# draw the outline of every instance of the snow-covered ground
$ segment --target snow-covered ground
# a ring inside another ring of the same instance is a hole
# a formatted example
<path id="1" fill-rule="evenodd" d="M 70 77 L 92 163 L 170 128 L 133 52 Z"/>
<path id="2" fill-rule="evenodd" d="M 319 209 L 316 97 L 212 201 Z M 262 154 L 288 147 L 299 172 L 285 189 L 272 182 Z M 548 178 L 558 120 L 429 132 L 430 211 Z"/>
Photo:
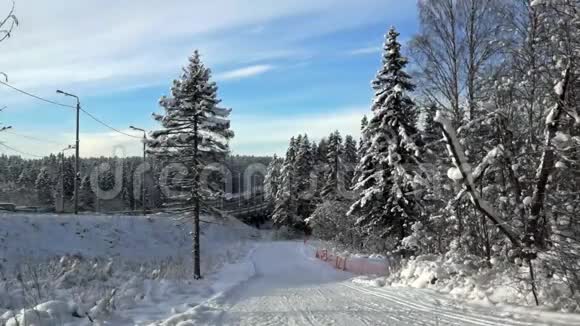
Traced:
<path id="1" fill-rule="evenodd" d="M 476 306 L 458 302 L 426 289 L 398 288 L 379 288 L 352 281 L 353 275 L 333 269 L 326 264 L 314 258 L 314 249 L 299 242 L 265 242 L 257 245 L 249 258 L 255 269 L 255 275 L 247 281 L 183 314 L 178 314 L 159 324 L 165 326 L 209 325 L 347 325 L 487 325 L 580 325 L 580 315 L 549 313 L 529 309 L 494 306 Z"/>
<path id="2" fill-rule="evenodd" d="M 0 215 L 0 250 L 2 262 L 0 288 L 0 325 L 17 326 L 130 325 L 168 326 L 213 325 L 418 325 L 580 325 L 580 316 L 498 305 L 472 305 L 431 290 L 402 287 L 377 287 L 375 283 L 335 269 L 314 257 L 314 248 L 299 241 L 270 241 L 271 234 L 256 231 L 235 220 L 221 221 L 205 217 L 212 223 L 203 224 L 202 246 L 205 278 L 201 281 L 191 281 L 189 224 L 175 221 L 167 216 L 138 217 L 25 215 Z"/>
<path id="3" fill-rule="evenodd" d="M 75 325 L 144 325 L 188 309 L 250 276 L 251 269 L 245 268 L 242 257 L 246 255 L 258 235 L 255 230 L 234 219 L 220 220 L 204 217 L 209 223 L 202 223 L 202 270 L 207 278 L 197 282 L 192 281 L 190 225 L 186 220 L 178 221 L 166 215 L 142 217 L 91 215 L 10 214 L 0 214 L 0 325 L 16 325 L 15 316 L 21 325 L 50 326 Z"/>

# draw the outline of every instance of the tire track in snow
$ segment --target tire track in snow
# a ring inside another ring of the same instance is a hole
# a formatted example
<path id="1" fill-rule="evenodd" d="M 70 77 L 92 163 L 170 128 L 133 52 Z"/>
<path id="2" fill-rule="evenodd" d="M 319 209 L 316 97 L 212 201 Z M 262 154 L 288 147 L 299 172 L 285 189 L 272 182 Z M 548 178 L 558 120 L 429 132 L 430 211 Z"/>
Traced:
<path id="1" fill-rule="evenodd" d="M 511 319 L 513 320 L 506 319 L 511 316 L 505 316 L 501 317 L 488 314 L 482 314 L 472 307 L 471 309 L 466 306 L 461 306 L 461 309 L 457 308 L 457 309 L 441 306 L 431 302 L 425 303 L 425 296 L 430 296 L 432 299 L 439 300 L 426 291 L 421 290 L 421 297 L 409 295 L 412 292 L 420 292 L 416 289 L 409 288 L 409 289 L 402 288 L 406 291 L 398 291 L 397 293 L 393 293 L 392 288 L 378 288 L 376 289 L 367 289 L 370 291 L 392 296 L 401 301 L 411 304 L 413 304 L 424 307 L 433 311 L 450 313 L 456 315 L 461 313 L 468 314 L 473 318 L 479 319 L 492 322 L 498 322 L 503 325 L 507 325 L 518 326 L 531 326 L 535 323 Z"/>
<path id="2" fill-rule="evenodd" d="M 367 294 L 386 299 L 396 304 L 415 310 L 430 314 L 434 316 L 438 315 L 443 318 L 447 319 L 451 319 L 450 322 L 455 321 L 461 322 L 461 326 L 465 323 L 470 323 L 471 325 L 490 326 L 519 325 L 521 325 L 521 322 L 511 323 L 511 321 L 503 320 L 499 322 L 491 321 L 488 319 L 480 319 L 480 318 L 462 315 L 448 310 L 444 311 L 438 311 L 428 306 L 424 306 L 416 303 L 403 300 L 393 295 L 390 295 L 380 292 L 348 285 L 343 283 L 341 285 L 356 291 Z M 530 323 L 525 324 L 526 325 L 534 325 Z M 485 317 L 489 319 L 489 316 Z"/>
<path id="3" fill-rule="evenodd" d="M 256 268 L 256 276 L 219 303 L 216 309 L 225 312 L 217 319 L 212 319 L 209 324 L 233 325 L 264 326 L 294 325 L 353 326 L 441 326 L 446 325 L 469 326 L 496 326 L 567 325 L 562 323 L 540 322 L 542 318 L 535 314 L 526 317 L 525 311 L 517 313 L 521 316 L 515 321 L 513 313 L 508 316 L 499 315 L 493 308 L 471 306 L 462 302 L 457 309 L 453 305 L 453 301 L 438 297 L 430 292 L 416 289 L 378 288 L 369 288 L 353 284 L 346 280 L 353 276 L 340 272 L 311 257 L 309 250 L 300 243 L 288 242 L 263 243 L 251 258 Z"/>
<path id="4" fill-rule="evenodd" d="M 525 326 L 534 325 L 538 323 L 545 324 L 545 322 L 535 321 L 525 321 L 514 319 L 509 320 L 508 318 L 516 318 L 516 313 L 507 311 L 503 312 L 503 315 L 493 315 L 483 312 L 485 310 L 489 310 L 491 307 L 479 306 L 475 305 L 471 306 L 465 305 L 465 303 L 451 298 L 443 298 L 435 293 L 423 289 L 405 288 L 405 291 L 395 294 L 402 298 L 406 298 L 407 302 L 427 302 L 422 304 L 424 305 L 440 311 L 461 312 L 470 314 L 474 317 L 483 318 L 487 320 L 492 319 L 505 324 L 507 318 L 511 324 Z M 390 294 L 392 288 L 378 288 L 374 290 L 381 293 Z M 455 309 L 451 308 L 453 303 L 461 305 L 460 308 Z M 564 325 L 566 324 L 559 323 L 553 324 L 553 322 L 548 325 Z M 411 294 L 413 292 L 421 292 L 417 294 L 419 295 Z M 430 301 L 426 301 L 426 297 L 430 299 Z M 448 304 L 442 307 L 442 303 Z"/>

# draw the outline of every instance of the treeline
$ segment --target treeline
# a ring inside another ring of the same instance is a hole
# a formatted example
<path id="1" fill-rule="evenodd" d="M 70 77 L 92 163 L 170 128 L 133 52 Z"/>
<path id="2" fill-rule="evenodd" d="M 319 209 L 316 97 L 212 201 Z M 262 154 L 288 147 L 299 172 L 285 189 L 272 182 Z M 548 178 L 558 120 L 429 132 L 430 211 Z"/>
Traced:
<path id="1" fill-rule="evenodd" d="M 304 214 L 300 209 L 305 194 L 303 185 L 313 174 L 303 174 L 292 145 L 284 161 L 273 165 L 269 175 L 279 175 L 272 197 L 276 206 L 275 221 L 280 225 L 308 225 L 322 238 L 338 241 L 361 250 L 397 253 L 404 256 L 423 254 L 442 254 L 451 262 L 462 263 L 467 259 L 483 268 L 498 264 L 514 264 L 528 275 L 528 286 L 538 301 L 538 279 L 564 284 L 573 296 L 580 288 L 580 169 L 580 136 L 578 106 L 580 90 L 580 2 L 553 0 L 516 1 L 490 0 L 419 1 L 420 31 L 408 44 L 408 53 L 416 70 L 406 73 L 407 59 L 402 54 L 394 28 L 387 35 L 381 68 L 372 84 L 375 94 L 368 121 L 364 122 L 353 180 L 345 177 L 342 182 L 332 183 L 326 196 L 319 190 Z M 350 183 L 353 196 L 342 196 L 341 187 Z M 339 175 L 340 165 L 328 164 Z"/>
<path id="2" fill-rule="evenodd" d="M 355 165 L 357 161 L 357 144 L 353 137 L 348 135 L 343 139 L 340 132 L 336 131 L 318 142 L 310 141 L 307 135 L 299 135 L 291 139 L 285 158 L 274 157 L 269 166 L 265 181 L 265 195 L 273 202 L 273 221 L 276 226 L 287 226 L 300 230 L 304 230 L 306 226 L 306 220 L 314 211 L 322 199 L 337 196 L 339 192 L 345 192 L 351 187 L 350 180 L 353 175 Z"/>
<path id="3" fill-rule="evenodd" d="M 67 211 L 71 209 L 74 196 L 74 156 L 51 155 L 41 159 L 25 159 L 19 156 L 0 155 L 0 201 L 11 202 L 22 205 L 53 207 L 62 193 Z M 98 209 L 105 212 L 113 210 L 125 211 L 141 209 L 142 205 L 141 184 L 141 172 L 143 160 L 139 157 L 113 158 L 102 157 L 98 158 L 81 158 L 80 163 L 79 196 L 81 209 L 87 211 L 94 211 Z M 166 165 L 153 158 L 148 158 L 149 169 L 145 172 L 146 200 L 146 207 L 151 210 L 160 209 L 168 200 L 161 188 L 162 172 Z M 256 164 L 266 167 L 270 163 L 271 157 L 263 157 L 236 155 L 229 155 L 223 164 L 230 170 L 232 178 L 231 187 L 234 193 L 246 191 L 244 184 L 244 174 L 249 166 Z M 253 181 L 260 186 L 263 182 L 263 175 L 257 173 Z M 98 188 L 91 185 L 98 179 Z M 101 199 L 97 200 L 100 195 Z"/>

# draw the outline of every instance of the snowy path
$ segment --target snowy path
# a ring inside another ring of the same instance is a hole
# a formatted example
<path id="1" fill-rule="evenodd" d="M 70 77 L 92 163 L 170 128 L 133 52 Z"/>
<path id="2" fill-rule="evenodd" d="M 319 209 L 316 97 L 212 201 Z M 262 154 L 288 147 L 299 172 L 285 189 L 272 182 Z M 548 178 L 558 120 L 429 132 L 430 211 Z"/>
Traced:
<path id="1" fill-rule="evenodd" d="M 503 311 L 497 307 L 483 307 L 452 303 L 447 299 L 429 290 L 398 288 L 372 288 L 354 284 L 348 280 L 352 275 L 337 271 L 314 259 L 310 248 L 298 242 L 269 242 L 258 245 L 251 258 L 256 270 L 256 276 L 231 291 L 222 298 L 207 305 L 206 309 L 211 310 L 212 314 L 205 314 L 203 320 L 195 320 L 195 325 L 342 325 L 354 326 L 361 325 L 476 325 L 484 326 L 501 325 L 580 325 L 580 317 L 561 314 L 549 314 L 521 308 L 518 313 Z"/>

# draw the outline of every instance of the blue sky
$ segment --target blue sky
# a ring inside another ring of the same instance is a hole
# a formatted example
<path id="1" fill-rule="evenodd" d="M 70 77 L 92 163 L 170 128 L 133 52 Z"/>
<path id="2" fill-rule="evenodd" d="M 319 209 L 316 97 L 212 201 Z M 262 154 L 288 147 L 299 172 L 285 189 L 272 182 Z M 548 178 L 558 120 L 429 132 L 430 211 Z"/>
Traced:
<path id="1" fill-rule="evenodd" d="M 0 70 L 8 74 L 10 83 L 50 99 L 71 103 L 70 99 L 58 96 L 54 90 L 60 88 L 80 96 L 84 108 L 116 128 L 129 132 L 129 124 L 149 129 L 157 127 L 150 114 L 159 110 L 157 103 L 160 96 L 168 93 L 169 86 L 194 49 L 199 49 L 206 64 L 212 68 L 224 106 L 233 108 L 232 127 L 237 134 L 231 145 L 233 153 L 264 155 L 284 153 L 289 136 L 306 132 L 316 140 L 335 129 L 357 136 L 361 117 L 368 111 L 372 95 L 369 84 L 379 66 L 383 36 L 391 25 L 398 27 L 403 42 L 417 30 L 415 1 L 387 0 L 311 0 L 257 1 L 225 0 L 202 1 L 176 0 L 163 2 L 150 0 L 117 2 L 98 0 L 86 0 L 69 3 L 20 0 L 15 9 L 21 23 L 12 38 L 0 45 Z M 2 141 L 23 151 L 40 155 L 58 151 L 74 139 L 74 115 L 72 110 L 45 104 L 0 87 L 0 94 L 7 109 L 0 114 L 0 120 L 13 126 L 13 133 L 2 134 Z M 81 115 L 81 156 L 110 155 L 117 146 L 127 155 L 139 155 L 139 141 L 110 131 Z M 18 136 L 24 134 L 51 142 L 44 143 Z"/>

